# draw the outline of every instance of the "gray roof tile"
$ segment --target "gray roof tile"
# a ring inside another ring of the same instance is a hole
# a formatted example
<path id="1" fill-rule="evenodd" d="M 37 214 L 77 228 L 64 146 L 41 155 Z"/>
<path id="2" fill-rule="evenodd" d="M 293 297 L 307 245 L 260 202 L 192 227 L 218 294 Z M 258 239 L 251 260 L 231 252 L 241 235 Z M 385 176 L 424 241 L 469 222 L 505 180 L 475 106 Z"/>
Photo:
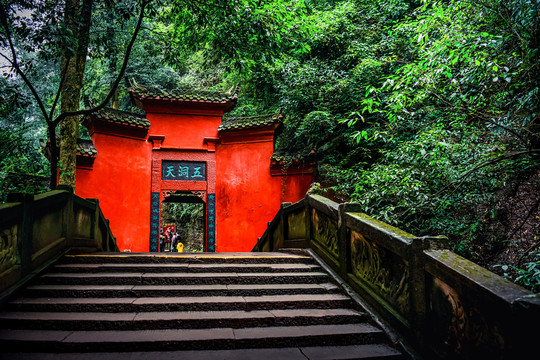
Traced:
<path id="1" fill-rule="evenodd" d="M 77 142 L 77 154 L 82 156 L 89 157 L 95 157 L 97 154 L 97 150 L 94 145 L 92 141 L 93 140 L 83 139 L 78 139 Z"/>
<path id="2" fill-rule="evenodd" d="M 119 124 L 135 126 L 145 128 L 150 128 L 150 121 L 143 115 L 114 109 L 110 108 L 105 108 L 93 113 L 90 115 L 99 119 Z"/>
<path id="3" fill-rule="evenodd" d="M 168 91 L 146 87 L 136 84 L 130 92 L 131 96 L 139 100 L 149 99 L 158 100 L 180 101 L 189 102 L 223 103 L 231 102 L 235 103 L 238 97 L 238 94 L 240 87 L 238 86 L 226 92 L 220 91 L 204 90 L 182 89 L 177 89 Z"/>
<path id="4" fill-rule="evenodd" d="M 257 127 L 267 126 L 272 124 L 281 123 L 283 119 L 283 116 L 279 114 L 274 114 L 270 115 L 266 115 L 247 117 L 239 117 L 223 118 L 222 122 L 218 128 L 218 132 L 219 131 L 242 129 Z"/>

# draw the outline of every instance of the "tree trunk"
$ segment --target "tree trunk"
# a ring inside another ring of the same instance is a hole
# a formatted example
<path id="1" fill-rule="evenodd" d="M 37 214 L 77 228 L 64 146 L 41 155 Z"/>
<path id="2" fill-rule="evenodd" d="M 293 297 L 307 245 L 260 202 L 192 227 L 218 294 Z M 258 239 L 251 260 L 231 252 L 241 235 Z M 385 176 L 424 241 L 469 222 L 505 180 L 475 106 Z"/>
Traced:
<path id="1" fill-rule="evenodd" d="M 109 72 L 111 76 L 117 73 L 118 57 L 118 51 L 117 47 L 118 42 L 115 36 L 115 25 L 116 20 L 112 2 L 108 7 L 109 13 L 108 18 L 107 31 L 106 54 L 109 61 Z M 117 87 L 111 99 L 111 107 L 114 109 L 119 109 L 119 92 Z M 111 81 L 111 87 L 112 87 L 116 79 L 112 78 Z"/>
<path id="2" fill-rule="evenodd" d="M 57 144 L 56 133 L 56 127 L 49 123 L 48 123 L 49 147 L 50 155 L 49 153 L 50 161 L 50 179 L 49 183 L 50 185 L 50 189 L 55 189 L 57 185 L 58 164 L 59 154 L 59 149 Z"/>
<path id="3" fill-rule="evenodd" d="M 64 18 L 66 26 L 72 33 L 77 44 L 72 54 L 67 48 L 62 58 L 61 65 L 61 69 L 66 69 L 65 81 L 61 91 L 61 112 L 75 111 L 79 109 L 80 98 L 88 49 L 92 7 L 92 0 L 70 0 L 66 0 Z M 76 154 L 77 140 L 79 136 L 79 116 L 72 116 L 63 120 L 60 125 L 60 148 L 59 165 L 60 169 L 59 178 L 59 184 L 64 185 L 69 185 L 75 189 L 76 179 Z"/>

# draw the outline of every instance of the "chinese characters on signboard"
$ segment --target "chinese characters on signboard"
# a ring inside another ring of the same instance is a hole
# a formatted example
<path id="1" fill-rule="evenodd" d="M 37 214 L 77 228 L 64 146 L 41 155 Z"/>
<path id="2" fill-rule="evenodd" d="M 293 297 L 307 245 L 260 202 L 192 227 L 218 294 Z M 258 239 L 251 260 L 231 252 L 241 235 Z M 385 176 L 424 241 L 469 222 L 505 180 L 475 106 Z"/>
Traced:
<path id="1" fill-rule="evenodd" d="M 150 252 L 158 252 L 159 250 L 158 245 L 159 247 L 159 214 L 160 198 L 160 194 L 156 192 L 151 192 L 151 218 L 150 225 L 151 223 L 150 246 Z"/>
<path id="2" fill-rule="evenodd" d="M 208 228 L 207 247 L 207 252 L 215 252 L 215 198 L 215 194 L 208 194 L 207 201 L 207 223 Z"/>
<path id="3" fill-rule="evenodd" d="M 162 163 L 162 180 L 189 181 L 206 181 L 206 162 L 181 161 L 163 160 Z"/>

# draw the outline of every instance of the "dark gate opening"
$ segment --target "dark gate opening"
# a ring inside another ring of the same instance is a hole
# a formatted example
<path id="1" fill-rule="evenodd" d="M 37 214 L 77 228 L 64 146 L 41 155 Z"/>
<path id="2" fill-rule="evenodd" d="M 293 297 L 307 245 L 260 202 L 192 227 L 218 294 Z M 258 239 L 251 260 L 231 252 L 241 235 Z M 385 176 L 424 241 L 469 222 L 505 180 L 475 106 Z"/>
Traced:
<path id="1" fill-rule="evenodd" d="M 197 196 L 192 194 L 175 194 L 166 198 L 161 204 L 161 221 L 160 244 L 160 252 L 204 252 L 206 248 L 206 229 L 205 216 L 206 210 L 204 201 Z"/>

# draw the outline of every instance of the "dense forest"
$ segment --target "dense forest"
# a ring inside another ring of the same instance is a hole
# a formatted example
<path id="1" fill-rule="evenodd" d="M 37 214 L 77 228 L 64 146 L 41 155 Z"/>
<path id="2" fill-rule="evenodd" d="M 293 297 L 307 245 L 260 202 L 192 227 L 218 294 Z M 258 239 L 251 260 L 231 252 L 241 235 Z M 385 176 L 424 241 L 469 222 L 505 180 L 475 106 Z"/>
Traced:
<path id="1" fill-rule="evenodd" d="M 230 115 L 245 116 L 282 112 L 285 127 L 277 141 L 275 154 L 287 162 L 316 155 L 318 182 L 309 190 L 342 201 L 358 201 L 367 214 L 417 235 L 446 235 L 448 248 L 534 291 L 540 291 L 540 116 L 540 1 L 536 0 L 421 0 L 207 0 L 203 1 L 69 0 L 1 0 L 0 55 L 0 178 L 3 201 L 9 191 L 43 191 L 55 185 L 50 174 L 60 168 L 60 183 L 74 182 L 73 162 L 76 139 L 87 135 L 78 118 L 107 105 L 134 112 L 126 90 L 137 84 L 163 89 L 226 90 L 241 84 L 239 103 Z"/>

